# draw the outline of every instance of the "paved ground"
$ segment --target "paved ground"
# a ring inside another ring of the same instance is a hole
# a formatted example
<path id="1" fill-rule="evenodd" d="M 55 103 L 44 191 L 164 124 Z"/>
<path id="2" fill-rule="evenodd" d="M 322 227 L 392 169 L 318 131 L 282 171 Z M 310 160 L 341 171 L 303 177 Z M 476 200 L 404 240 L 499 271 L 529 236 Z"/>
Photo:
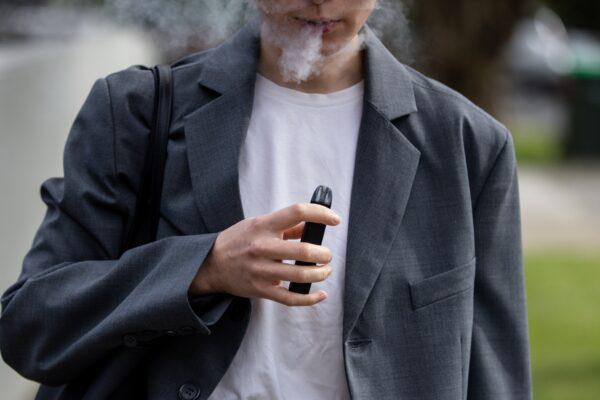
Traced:
<path id="1" fill-rule="evenodd" d="M 600 162 L 593 164 L 579 164 L 565 165 L 558 167 L 520 167 L 519 180 L 521 195 L 522 216 L 524 245 L 528 248 L 550 247 L 555 248 L 580 249 L 600 248 Z"/>

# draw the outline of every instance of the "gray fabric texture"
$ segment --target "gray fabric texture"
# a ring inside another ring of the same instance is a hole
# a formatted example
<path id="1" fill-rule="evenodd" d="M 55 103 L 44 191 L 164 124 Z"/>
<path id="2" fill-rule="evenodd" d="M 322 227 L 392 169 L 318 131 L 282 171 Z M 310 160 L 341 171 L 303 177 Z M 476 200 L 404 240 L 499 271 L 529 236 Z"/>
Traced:
<path id="1" fill-rule="evenodd" d="M 152 117 L 153 81 L 152 72 L 137 65 L 96 80 L 72 127 L 64 149 L 64 177 L 46 179 L 39 192 L 48 210 L 24 259 L 19 280 L 2 294 L 0 323 L 0 346 L 3 359 L 24 377 L 48 384 L 64 384 L 116 347 L 141 343 L 155 348 L 147 370 L 149 399 L 176 399 L 182 383 L 193 384 L 205 400 L 224 374 L 241 343 L 251 312 L 249 299 L 224 293 L 189 299 L 186 290 L 220 232 L 244 218 L 238 184 L 237 161 L 250 118 L 259 44 L 257 33 L 247 26 L 223 45 L 173 62 L 174 102 L 158 241 L 118 253 L 124 231 L 131 224 Z M 517 172 L 513 140 L 506 127 L 454 91 L 397 61 L 366 26 L 364 109 L 358 142 L 350 209 L 344 301 L 343 350 L 349 386 L 354 399 L 452 400 L 465 399 L 523 400 L 532 398 Z"/>

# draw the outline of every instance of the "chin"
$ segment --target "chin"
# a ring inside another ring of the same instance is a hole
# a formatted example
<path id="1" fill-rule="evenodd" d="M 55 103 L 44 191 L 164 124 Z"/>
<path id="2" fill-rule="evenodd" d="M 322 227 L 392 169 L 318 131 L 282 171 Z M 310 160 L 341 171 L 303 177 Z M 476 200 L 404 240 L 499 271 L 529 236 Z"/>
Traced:
<path id="1" fill-rule="evenodd" d="M 322 56 L 329 56 L 334 54 L 338 52 L 350 44 L 353 38 L 328 38 L 324 35 L 323 46 L 321 52 Z"/>

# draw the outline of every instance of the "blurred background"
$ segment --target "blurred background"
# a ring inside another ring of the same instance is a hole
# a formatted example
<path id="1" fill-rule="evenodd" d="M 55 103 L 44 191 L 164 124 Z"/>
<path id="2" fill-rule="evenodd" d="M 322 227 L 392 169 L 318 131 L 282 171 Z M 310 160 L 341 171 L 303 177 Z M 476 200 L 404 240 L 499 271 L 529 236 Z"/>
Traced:
<path id="1" fill-rule="evenodd" d="M 404 62 L 460 91 L 509 127 L 515 140 L 518 159 L 535 399 L 543 400 L 593 400 L 600 398 L 600 2 L 593 0 L 421 0 L 413 2 L 384 0 L 369 21 L 395 55 Z M 20 1 L 2 0 L 0 7 L 0 188 L 0 251 L 3 261 L 0 286 L 2 292 L 17 279 L 22 261 L 45 211 L 38 192 L 43 179 L 62 175 L 62 150 L 71 124 L 95 79 L 132 65 L 172 61 L 187 54 L 217 45 L 240 26 L 251 12 L 242 0 L 190 0 Z M 33 399 L 36 385 L 22 378 L 0 361 L 0 386 L 3 399 Z"/>

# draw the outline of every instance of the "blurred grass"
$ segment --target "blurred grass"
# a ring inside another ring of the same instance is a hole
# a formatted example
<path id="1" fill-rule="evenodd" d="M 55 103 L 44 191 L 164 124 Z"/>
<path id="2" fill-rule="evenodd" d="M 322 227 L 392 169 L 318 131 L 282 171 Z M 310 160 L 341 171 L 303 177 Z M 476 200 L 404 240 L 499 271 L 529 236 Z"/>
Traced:
<path id="1" fill-rule="evenodd" d="M 596 400 L 600 398 L 600 251 L 592 253 L 580 253 L 569 251 L 552 250 L 546 251 L 525 251 L 525 262 L 534 385 L 534 399 L 539 400 Z"/>
<path id="2" fill-rule="evenodd" d="M 517 158 L 518 164 L 553 164 L 561 161 L 563 154 L 563 146 L 559 139 L 555 135 L 549 134 L 546 129 L 538 124 L 532 123 L 519 123 L 511 127 Z"/>

